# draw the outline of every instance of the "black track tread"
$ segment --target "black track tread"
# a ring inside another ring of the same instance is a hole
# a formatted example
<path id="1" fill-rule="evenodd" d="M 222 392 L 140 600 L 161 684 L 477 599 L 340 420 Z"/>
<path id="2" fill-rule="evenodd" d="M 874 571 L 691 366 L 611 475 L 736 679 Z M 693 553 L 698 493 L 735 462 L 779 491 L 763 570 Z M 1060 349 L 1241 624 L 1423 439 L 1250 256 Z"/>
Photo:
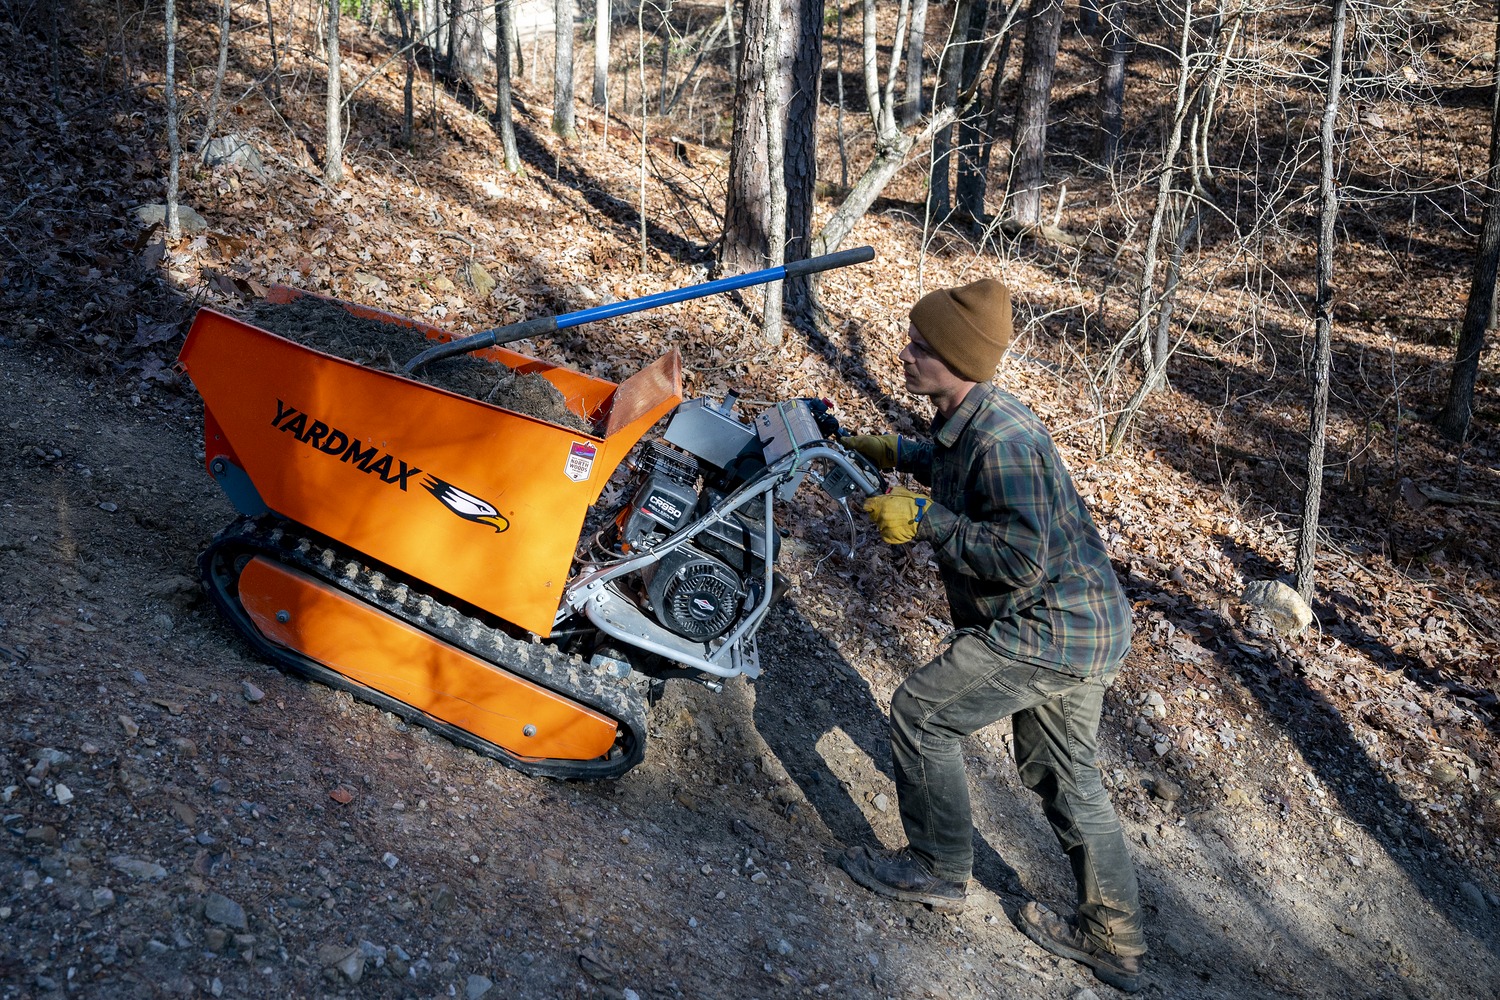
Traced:
<path id="1" fill-rule="evenodd" d="M 241 518 L 223 529 L 199 558 L 200 573 L 210 599 L 260 653 L 284 671 L 342 690 L 528 775 L 558 779 L 601 780 L 619 777 L 643 759 L 647 734 L 645 721 L 650 678 L 636 670 L 623 680 L 591 667 L 577 654 L 567 654 L 550 645 L 517 640 L 419 590 L 416 583 L 367 566 L 359 553 L 294 522 L 268 515 Z M 268 642 L 255 626 L 235 595 L 226 592 L 214 567 L 215 556 L 223 550 L 260 553 L 317 578 L 445 642 L 610 717 L 622 727 L 624 752 L 615 757 L 591 760 L 527 759 L 374 689 L 361 685 L 308 657 Z"/>

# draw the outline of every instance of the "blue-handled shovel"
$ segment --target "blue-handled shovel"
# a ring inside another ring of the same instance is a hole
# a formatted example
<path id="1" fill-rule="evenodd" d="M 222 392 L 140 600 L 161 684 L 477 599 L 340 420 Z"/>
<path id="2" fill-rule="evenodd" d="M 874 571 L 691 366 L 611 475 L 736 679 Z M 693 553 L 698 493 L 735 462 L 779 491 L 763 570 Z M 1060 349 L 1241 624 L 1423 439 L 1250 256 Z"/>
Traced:
<path id="1" fill-rule="evenodd" d="M 486 331 L 428 349 L 405 364 L 405 370 L 410 373 L 431 362 L 536 336 L 542 336 L 587 323 L 783 279 L 796 277 L 872 260 L 874 255 L 873 247 L 864 246 L 718 280 L 555 316 L 540 317 Z"/>

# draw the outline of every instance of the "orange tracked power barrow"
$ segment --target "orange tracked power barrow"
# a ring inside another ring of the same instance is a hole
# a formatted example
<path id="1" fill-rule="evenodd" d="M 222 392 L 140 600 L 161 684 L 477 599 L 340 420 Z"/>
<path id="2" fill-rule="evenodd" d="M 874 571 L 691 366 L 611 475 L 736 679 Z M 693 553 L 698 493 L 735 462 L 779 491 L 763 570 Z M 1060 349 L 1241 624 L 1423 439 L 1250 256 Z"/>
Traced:
<path id="1" fill-rule="evenodd" d="M 791 400 L 744 419 L 730 399 L 682 401 L 680 358 L 675 348 L 619 385 L 507 350 L 500 343 L 567 327 L 578 314 L 546 318 L 456 341 L 439 329 L 349 303 L 336 303 L 356 315 L 418 330 L 435 344 L 407 368 L 466 352 L 551 382 L 597 434 L 583 433 L 307 348 L 221 313 L 200 309 L 178 360 L 204 399 L 206 467 L 242 514 L 199 558 L 211 599 L 258 650 L 285 670 L 330 684 L 529 773 L 567 778 L 615 777 L 642 759 L 648 689 L 666 676 L 690 676 L 717 687 L 718 679 L 760 672 L 754 635 L 785 587 L 775 569 L 779 545 L 774 508 L 810 476 L 839 500 L 882 489 L 879 474 L 837 443 L 837 426 L 820 401 Z M 634 452 L 632 481 L 607 510 L 596 506 L 611 475 Z M 641 440 L 667 414 L 674 414 L 661 440 Z M 285 303 L 304 293 L 278 285 L 268 300 Z M 638 300 L 612 305 L 612 316 L 658 303 Z"/>

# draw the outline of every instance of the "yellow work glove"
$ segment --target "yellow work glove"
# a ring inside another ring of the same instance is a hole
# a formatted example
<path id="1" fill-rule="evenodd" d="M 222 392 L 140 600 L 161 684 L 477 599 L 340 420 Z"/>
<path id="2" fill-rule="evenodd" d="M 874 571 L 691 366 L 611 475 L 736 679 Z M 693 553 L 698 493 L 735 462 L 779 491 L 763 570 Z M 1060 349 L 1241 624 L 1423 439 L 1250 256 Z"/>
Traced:
<path id="1" fill-rule="evenodd" d="M 895 434 L 883 435 L 857 435 L 840 438 L 838 442 L 870 459 L 881 470 L 891 470 L 897 467 L 899 437 Z"/>
<path id="2" fill-rule="evenodd" d="M 902 544 L 913 540 L 917 534 L 918 526 L 926 512 L 930 499 L 916 494 L 904 488 L 896 487 L 888 493 L 867 498 L 862 506 L 885 542 L 892 544 Z"/>

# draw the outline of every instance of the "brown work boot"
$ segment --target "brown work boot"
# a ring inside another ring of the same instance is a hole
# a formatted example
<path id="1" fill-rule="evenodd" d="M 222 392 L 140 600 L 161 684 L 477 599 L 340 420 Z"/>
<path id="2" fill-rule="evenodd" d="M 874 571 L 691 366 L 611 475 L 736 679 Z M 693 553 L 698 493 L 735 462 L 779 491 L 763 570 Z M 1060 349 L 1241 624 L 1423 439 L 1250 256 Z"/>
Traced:
<path id="1" fill-rule="evenodd" d="M 1051 953 L 1089 966 L 1098 979 L 1124 992 L 1133 993 L 1140 989 L 1139 977 L 1141 961 L 1140 956 L 1117 956 L 1106 951 L 1077 928 L 1076 917 L 1062 918 L 1043 903 L 1029 902 L 1020 911 L 1020 928 L 1031 940 Z"/>
<path id="2" fill-rule="evenodd" d="M 966 896 L 966 883 L 938 879 L 926 872 L 905 848 L 895 851 L 874 851 L 867 847 L 850 848 L 839 859 L 840 866 L 859 884 L 879 894 L 904 901 L 923 903 L 940 912 L 958 913 L 963 909 Z"/>

